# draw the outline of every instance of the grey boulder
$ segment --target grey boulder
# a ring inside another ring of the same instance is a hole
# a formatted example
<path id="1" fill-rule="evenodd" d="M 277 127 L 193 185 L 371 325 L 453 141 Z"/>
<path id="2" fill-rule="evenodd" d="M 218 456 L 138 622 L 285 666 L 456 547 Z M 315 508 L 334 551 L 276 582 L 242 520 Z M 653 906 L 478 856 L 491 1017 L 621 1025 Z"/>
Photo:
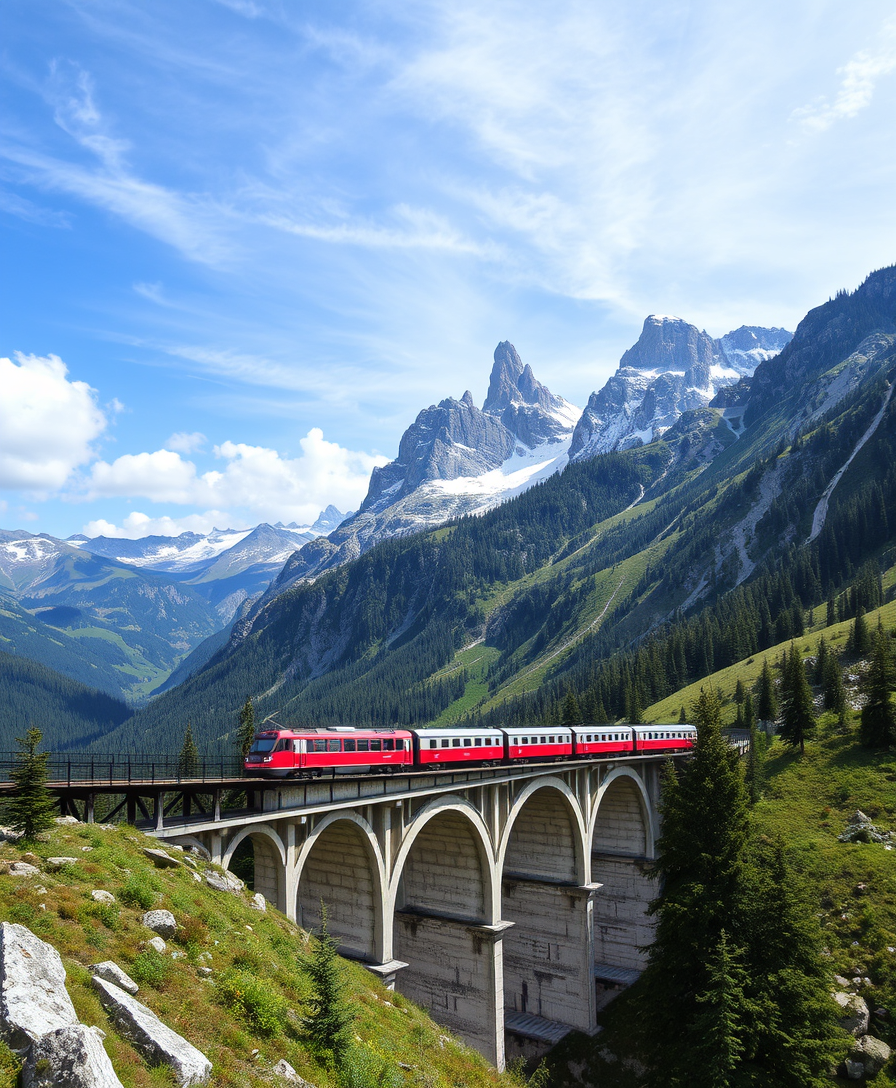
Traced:
<path id="1" fill-rule="evenodd" d="M 108 904 L 114 904 L 116 900 L 114 895 L 108 891 L 103 889 L 91 890 L 91 898 L 96 902 Z"/>
<path id="2" fill-rule="evenodd" d="M 204 1054 L 162 1022 L 151 1010 L 116 986 L 96 975 L 92 980 L 102 1003 L 122 1035 L 129 1040 L 151 1065 L 167 1065 L 173 1072 L 178 1085 L 184 1088 L 208 1083 L 213 1066 Z"/>
<path id="3" fill-rule="evenodd" d="M 275 1076 L 288 1083 L 296 1085 L 300 1088 L 314 1088 L 314 1086 L 299 1075 L 293 1067 L 285 1059 L 281 1059 L 272 1068 L 272 1072 Z"/>
<path id="4" fill-rule="evenodd" d="M 841 1012 L 840 1026 L 857 1038 L 866 1034 L 870 1021 L 870 1012 L 864 999 L 855 993 L 837 992 L 833 994 L 834 1000 L 840 1008 Z"/>
<path id="5" fill-rule="evenodd" d="M 210 870 L 205 873 L 205 880 L 207 884 L 215 890 L 237 894 L 241 892 L 244 886 L 242 881 L 229 872 L 220 873 L 214 870 Z"/>
<path id="6" fill-rule="evenodd" d="M 891 1057 L 892 1050 L 885 1042 L 870 1035 L 862 1035 L 857 1041 L 850 1055 L 851 1059 L 862 1063 L 865 1075 L 870 1077 L 875 1075 L 882 1070 Z"/>
<path id="7" fill-rule="evenodd" d="M 164 851 L 160 849 L 150 848 L 144 848 L 143 852 L 146 857 L 150 859 L 157 868 L 174 868 L 178 867 L 182 864 L 179 859 L 171 857 Z"/>
<path id="8" fill-rule="evenodd" d="M 144 914 L 142 920 L 143 925 L 164 938 L 169 938 L 173 936 L 177 929 L 177 924 L 172 912 L 165 910 L 153 910 Z"/>
<path id="9" fill-rule="evenodd" d="M 0 1035 L 13 1051 L 23 1052 L 44 1034 L 77 1024 L 78 1018 L 65 986 L 66 973 L 59 953 L 22 925 L 3 922 L 0 926 Z"/>
<path id="10" fill-rule="evenodd" d="M 103 1047 L 100 1032 L 95 1028 L 76 1024 L 49 1032 L 36 1041 L 29 1052 L 22 1073 L 22 1088 L 123 1088 Z"/>
<path id="11" fill-rule="evenodd" d="M 119 967 L 112 961 L 103 961 L 98 963 L 90 965 L 89 969 L 92 974 L 116 985 L 130 994 L 135 995 L 139 990 L 138 985 Z"/>
<path id="12" fill-rule="evenodd" d="M 249 904 L 252 908 L 262 912 L 266 912 L 267 903 L 264 897 L 261 893 L 255 893 L 250 899 Z"/>
<path id="13" fill-rule="evenodd" d="M 47 857 L 46 862 L 47 868 L 51 871 L 58 871 L 68 866 L 77 864 L 79 859 L 71 857 L 58 856 L 60 857 Z"/>

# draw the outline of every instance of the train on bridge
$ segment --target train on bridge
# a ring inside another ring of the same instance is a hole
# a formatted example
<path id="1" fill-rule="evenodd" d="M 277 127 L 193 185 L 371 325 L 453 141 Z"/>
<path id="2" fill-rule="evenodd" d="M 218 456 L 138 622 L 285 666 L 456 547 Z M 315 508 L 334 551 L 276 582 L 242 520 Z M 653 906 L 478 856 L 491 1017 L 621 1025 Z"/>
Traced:
<path id="1" fill-rule="evenodd" d="M 455 770 L 462 766 L 495 766 L 525 763 L 673 754 L 693 748 L 697 730 L 691 725 L 594 725 L 570 727 L 521 726 L 517 729 L 490 728 L 372 729 L 345 727 L 292 730 L 281 728 L 258 731 L 243 765 L 246 775 L 282 778 L 320 776 L 325 774 L 390 772 L 398 769 L 425 770 Z"/>

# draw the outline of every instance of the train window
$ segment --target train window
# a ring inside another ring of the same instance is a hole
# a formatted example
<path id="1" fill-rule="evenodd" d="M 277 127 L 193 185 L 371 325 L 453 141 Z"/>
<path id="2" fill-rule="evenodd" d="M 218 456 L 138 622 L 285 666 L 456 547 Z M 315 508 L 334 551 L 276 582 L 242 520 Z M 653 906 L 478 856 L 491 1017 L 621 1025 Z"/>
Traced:
<path id="1" fill-rule="evenodd" d="M 452 747 L 460 747 L 461 742 L 459 738 L 453 738 L 452 741 Z"/>
<path id="2" fill-rule="evenodd" d="M 338 739 L 332 739 L 327 742 L 327 750 L 330 752 L 341 752 L 341 741 Z"/>
<path id="3" fill-rule="evenodd" d="M 370 749 L 370 743 L 368 739 L 364 738 L 357 741 L 357 750 L 360 752 L 368 752 Z"/>
<path id="4" fill-rule="evenodd" d="M 442 749 L 450 747 L 450 743 L 448 739 L 444 739 L 441 741 L 441 745 Z"/>
<path id="5" fill-rule="evenodd" d="M 379 740 L 370 740 L 370 752 L 378 752 L 382 750 L 382 742 Z"/>
<path id="6" fill-rule="evenodd" d="M 356 752 L 356 741 L 353 739 L 346 739 L 344 742 L 344 752 Z"/>
<path id="7" fill-rule="evenodd" d="M 383 744 L 383 751 L 395 751 L 395 741 L 392 739 L 384 739 Z"/>
<path id="8" fill-rule="evenodd" d="M 326 752 L 326 740 L 313 740 L 313 752 Z"/>
<path id="9" fill-rule="evenodd" d="M 482 747 L 482 738 L 478 737 L 474 738 L 474 746 Z"/>
<path id="10" fill-rule="evenodd" d="M 434 749 L 438 748 L 438 740 L 433 738 L 429 740 L 429 748 Z"/>
<path id="11" fill-rule="evenodd" d="M 276 742 L 271 739 L 255 739 L 251 747 L 250 752 L 251 755 L 265 754 L 271 752 Z"/>

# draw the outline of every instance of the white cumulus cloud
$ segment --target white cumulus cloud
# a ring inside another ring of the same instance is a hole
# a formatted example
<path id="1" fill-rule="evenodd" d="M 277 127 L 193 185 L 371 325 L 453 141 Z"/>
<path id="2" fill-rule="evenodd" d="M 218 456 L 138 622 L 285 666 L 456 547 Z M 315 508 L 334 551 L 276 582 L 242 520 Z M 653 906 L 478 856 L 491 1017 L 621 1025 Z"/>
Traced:
<path id="1" fill-rule="evenodd" d="M 205 435 L 199 432 L 186 433 L 184 432 L 176 432 L 170 436 L 164 445 L 165 449 L 187 454 L 192 453 L 203 448 L 207 440 Z"/>
<path id="2" fill-rule="evenodd" d="M 199 473 L 194 462 L 169 449 L 123 455 L 111 462 L 99 461 L 91 466 L 87 499 L 119 497 L 148 499 L 155 502 L 215 508 L 215 518 L 234 520 L 235 515 L 221 511 L 242 511 L 254 520 L 312 522 L 322 508 L 331 503 L 344 510 L 357 506 L 365 494 L 372 467 L 385 464 L 387 458 L 347 449 L 325 439 L 321 428 L 313 428 L 300 441 L 301 455 L 291 459 L 270 448 L 228 441 L 214 447 L 215 456 L 223 463 L 221 469 Z"/>
<path id="3" fill-rule="evenodd" d="M 64 485 L 77 467 L 89 461 L 93 457 L 92 444 L 107 427 L 107 419 L 97 403 L 95 391 L 84 381 L 69 381 L 67 367 L 57 355 L 42 357 L 17 353 L 14 359 L 0 358 L 0 487 L 34 491 L 56 490 Z"/>

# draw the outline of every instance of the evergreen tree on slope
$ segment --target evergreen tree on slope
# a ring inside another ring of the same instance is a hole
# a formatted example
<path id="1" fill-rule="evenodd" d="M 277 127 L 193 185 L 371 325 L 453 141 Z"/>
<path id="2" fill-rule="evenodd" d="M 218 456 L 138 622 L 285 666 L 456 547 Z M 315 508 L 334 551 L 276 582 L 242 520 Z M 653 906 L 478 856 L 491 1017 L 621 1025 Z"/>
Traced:
<path id="1" fill-rule="evenodd" d="M 806 740 L 814 736 L 817 724 L 814 711 L 813 700 L 802 659 L 795 643 L 791 643 L 783 672 L 781 707 L 781 718 L 779 733 L 782 740 L 792 747 L 799 747 L 800 753 L 804 753 Z"/>
<path id="2" fill-rule="evenodd" d="M 778 711 L 774 682 L 767 658 L 763 662 L 763 668 L 757 686 L 757 712 L 759 720 L 766 721 L 773 721 L 777 719 Z"/>
<path id="3" fill-rule="evenodd" d="M 893 702 L 892 693 L 896 684 L 896 667 L 893 660 L 892 640 L 879 622 L 875 637 L 870 664 L 863 685 L 867 701 L 861 712 L 861 742 L 868 747 L 885 747 L 896 743 L 896 707 Z"/>
<path id="4" fill-rule="evenodd" d="M 255 731 L 255 723 L 254 710 L 251 697 L 247 697 L 246 701 L 239 714 L 238 739 L 243 759 L 247 755 L 254 739 Z"/>
<path id="5" fill-rule="evenodd" d="M 335 941 L 329 932 L 327 907 L 322 901 L 320 910 L 321 926 L 310 956 L 301 962 L 301 966 L 311 985 L 311 996 L 309 1002 L 309 1014 L 305 1019 L 305 1035 L 312 1050 L 325 1060 L 332 1057 L 337 1065 L 343 1064 L 350 1050 L 354 1015 L 344 993 L 344 986 Z"/>
<path id="6" fill-rule="evenodd" d="M 49 753 L 38 753 L 37 749 L 42 739 L 42 731 L 31 725 L 23 738 L 15 738 L 20 750 L 15 757 L 16 765 L 10 776 L 16 788 L 5 805 L 6 819 L 11 827 L 22 834 L 25 840 L 31 840 L 54 825 L 56 807 L 54 799 L 47 788 Z"/>
<path id="7" fill-rule="evenodd" d="M 724 1056 L 706 1066 L 694 1062 L 694 1052 L 706 1036 L 706 1017 L 713 1009 L 698 999 L 712 988 L 708 962 L 719 950 L 725 933 L 735 949 L 743 942 L 744 916 L 743 860 L 747 837 L 747 806 L 738 754 L 721 736 L 721 708 L 715 691 L 702 689 L 692 711 L 698 738 L 690 764 L 678 774 L 670 765 L 665 772 L 661 804 L 662 834 L 658 844 L 657 874 L 662 887 L 648 909 L 656 918 L 655 938 L 648 952 L 648 963 L 642 977 L 638 1014 L 641 1044 L 649 1070 L 646 1084 L 652 1088 L 715 1088 Z"/>

